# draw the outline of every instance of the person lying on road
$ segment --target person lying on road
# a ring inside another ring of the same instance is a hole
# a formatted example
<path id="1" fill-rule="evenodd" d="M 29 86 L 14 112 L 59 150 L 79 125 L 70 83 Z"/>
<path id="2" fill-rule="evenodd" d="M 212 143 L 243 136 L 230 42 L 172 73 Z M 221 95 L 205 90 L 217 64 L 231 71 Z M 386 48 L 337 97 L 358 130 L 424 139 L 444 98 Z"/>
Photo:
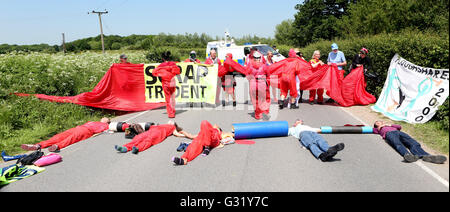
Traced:
<path id="1" fill-rule="evenodd" d="M 229 133 L 224 133 L 221 128 L 217 125 L 212 125 L 207 121 L 201 121 L 200 131 L 197 136 L 192 135 L 192 134 L 181 131 L 179 132 L 187 137 L 194 140 L 188 146 L 185 153 L 180 157 L 173 157 L 172 160 L 176 165 L 187 165 L 187 163 L 193 160 L 198 156 L 203 153 L 204 155 L 208 155 L 211 149 L 221 146 L 221 141 L 223 137 L 232 136 L 234 135 Z"/>
<path id="2" fill-rule="evenodd" d="M 134 154 L 138 154 L 140 152 L 144 151 L 154 145 L 158 144 L 162 142 L 171 135 L 178 136 L 183 136 L 176 132 L 182 130 L 174 121 L 170 120 L 168 124 L 160 125 L 155 125 L 151 126 L 149 130 L 141 133 L 135 136 L 132 141 L 122 146 L 115 145 L 115 148 L 118 152 L 123 153 L 130 151 Z"/>
<path id="3" fill-rule="evenodd" d="M 439 155 L 431 155 L 422 149 L 421 145 L 407 134 L 401 131 L 402 128 L 401 125 L 391 124 L 387 124 L 382 121 L 376 121 L 374 124 L 374 134 L 378 134 L 392 147 L 404 158 L 405 162 L 415 162 L 420 159 L 427 162 L 439 164 L 443 164 L 447 159 L 445 156 Z"/>
<path id="4" fill-rule="evenodd" d="M 35 144 L 22 144 L 21 148 L 25 150 L 30 151 L 50 147 L 47 149 L 51 152 L 56 152 L 68 146 L 91 137 L 96 134 L 98 134 L 109 129 L 109 123 L 111 122 L 109 118 L 104 117 L 98 122 L 88 122 L 80 126 L 75 127 L 58 134 L 54 135 L 53 137 L 48 140 Z"/>
<path id="5" fill-rule="evenodd" d="M 334 146 L 330 147 L 327 142 L 322 136 L 318 134 L 321 130 L 318 128 L 313 128 L 309 126 L 303 124 L 302 120 L 297 119 L 293 126 L 294 127 L 289 128 L 288 135 L 297 138 L 304 147 L 310 150 L 315 157 L 323 162 L 332 161 L 334 156 L 340 151 L 344 149 L 345 146 L 342 142 Z"/>

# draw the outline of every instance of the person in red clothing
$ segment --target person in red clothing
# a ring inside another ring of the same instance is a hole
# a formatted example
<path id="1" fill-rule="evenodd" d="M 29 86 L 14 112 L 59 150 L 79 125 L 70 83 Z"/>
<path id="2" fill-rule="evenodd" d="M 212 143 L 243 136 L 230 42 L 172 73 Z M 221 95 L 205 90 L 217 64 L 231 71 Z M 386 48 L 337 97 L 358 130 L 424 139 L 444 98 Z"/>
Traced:
<path id="1" fill-rule="evenodd" d="M 261 117 L 265 120 L 269 120 L 269 111 L 271 102 L 270 101 L 270 93 L 268 80 L 270 79 L 270 74 L 267 65 L 262 60 L 263 55 L 255 50 L 252 59 L 244 69 L 244 73 L 249 81 L 249 90 L 251 99 L 255 112 L 254 116 L 258 121 Z"/>
<path id="2" fill-rule="evenodd" d="M 21 148 L 28 151 L 40 149 L 50 147 L 47 149 L 51 152 L 55 152 L 60 150 L 70 145 L 86 139 L 91 137 L 94 135 L 102 132 L 109 129 L 110 118 L 103 117 L 100 122 L 88 122 L 80 126 L 75 127 L 58 134 L 57 134 L 48 140 L 41 142 L 37 144 L 22 144 Z"/>
<path id="3" fill-rule="evenodd" d="M 309 103 L 312 104 L 313 104 L 315 99 L 316 93 L 317 93 L 318 100 L 317 101 L 318 104 L 323 104 L 323 99 L 324 89 L 323 88 L 319 89 L 309 90 Z M 321 51 L 317 50 L 315 51 L 314 52 L 312 58 L 310 61 L 310 63 L 313 69 L 311 70 L 315 71 L 321 66 L 325 64 L 320 60 L 320 52 Z"/>
<path id="4" fill-rule="evenodd" d="M 195 51 L 191 51 L 189 56 L 190 56 L 189 58 L 184 61 L 184 62 L 188 62 L 201 63 L 201 62 L 198 58 L 197 60 L 197 55 Z"/>
<path id="5" fill-rule="evenodd" d="M 118 152 L 123 153 L 130 151 L 134 154 L 138 154 L 140 152 L 144 151 L 152 146 L 160 143 L 172 134 L 176 136 L 184 136 L 177 132 L 183 130 L 174 122 L 169 120 L 168 124 L 160 125 L 155 125 L 151 126 L 149 130 L 145 132 L 139 134 L 134 137 L 131 142 L 128 143 L 123 146 L 116 145 L 115 148 Z"/>
<path id="6" fill-rule="evenodd" d="M 200 131 L 198 135 L 194 136 L 188 134 L 185 136 L 194 140 L 190 143 L 185 152 L 181 157 L 173 157 L 171 161 L 178 165 L 185 165 L 189 162 L 193 160 L 203 152 L 205 154 L 209 154 L 210 150 L 220 145 L 220 142 L 222 138 L 222 130 L 216 125 L 210 125 L 212 124 L 205 120 L 201 122 Z"/>
<path id="7" fill-rule="evenodd" d="M 166 106 L 167 112 L 169 118 L 175 118 L 175 96 L 174 94 L 176 90 L 176 85 L 175 76 L 180 74 L 180 69 L 175 62 L 169 61 L 171 56 L 171 52 L 167 51 L 162 54 L 162 57 L 164 62 L 159 65 L 152 73 L 154 76 L 161 77 L 163 90 L 166 102 Z"/>
<path id="8" fill-rule="evenodd" d="M 296 104 L 296 99 L 298 95 L 296 77 L 299 73 L 298 69 L 295 67 L 296 63 L 287 63 L 287 67 L 284 71 L 280 73 L 279 77 L 280 89 L 281 93 L 279 103 L 279 109 L 283 109 L 286 104 L 286 99 L 288 94 L 290 95 L 291 105 L 290 109 L 297 109 L 298 107 Z M 294 49 L 290 49 L 289 56 L 289 58 L 298 58 Z"/>

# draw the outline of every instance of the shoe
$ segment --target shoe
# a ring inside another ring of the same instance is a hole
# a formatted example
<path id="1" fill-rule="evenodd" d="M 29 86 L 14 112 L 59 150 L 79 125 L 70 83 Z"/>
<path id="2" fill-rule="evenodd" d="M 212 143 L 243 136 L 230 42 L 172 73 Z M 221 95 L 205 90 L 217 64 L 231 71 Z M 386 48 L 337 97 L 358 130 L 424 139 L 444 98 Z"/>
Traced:
<path id="1" fill-rule="evenodd" d="M 126 153 L 127 151 L 127 149 L 126 148 L 121 146 L 115 145 L 115 148 L 118 152 L 122 153 Z"/>
<path id="2" fill-rule="evenodd" d="M 53 152 L 58 152 L 59 150 L 59 149 L 58 145 L 54 144 L 55 145 L 51 145 L 48 149 L 48 151 Z"/>
<path id="3" fill-rule="evenodd" d="M 313 103 L 315 102 L 310 100 L 309 103 L 311 105 L 315 104 Z"/>
<path id="4" fill-rule="evenodd" d="M 233 107 L 236 107 L 237 103 L 236 101 L 233 101 Z"/>
<path id="5" fill-rule="evenodd" d="M 319 159 L 323 162 L 329 161 L 328 160 L 328 158 L 329 156 L 327 152 L 325 152 L 319 155 Z"/>
<path id="6" fill-rule="evenodd" d="M 225 107 L 226 105 L 226 104 L 225 100 L 222 100 L 222 106 Z"/>
<path id="7" fill-rule="evenodd" d="M 343 143 L 339 143 L 331 147 L 329 148 L 331 148 L 338 152 L 338 151 L 342 151 L 345 147 L 345 144 Z"/>
<path id="8" fill-rule="evenodd" d="M 322 101 L 318 101 L 317 104 L 323 105 L 324 104 L 323 99 Z"/>
<path id="9" fill-rule="evenodd" d="M 187 149 L 189 145 L 189 143 L 184 143 L 184 147 L 183 151 L 185 152 Z"/>
<path id="10" fill-rule="evenodd" d="M 284 102 L 282 100 L 278 100 L 279 109 L 282 110 L 284 107 Z"/>
<path id="11" fill-rule="evenodd" d="M 28 151 L 34 151 L 39 149 L 42 147 L 38 144 L 33 144 L 35 145 L 31 144 L 23 144 L 22 143 L 21 148 Z"/>
<path id="12" fill-rule="evenodd" d="M 325 102 L 328 103 L 334 103 L 336 102 L 332 99 L 330 98 Z"/>
<path id="13" fill-rule="evenodd" d="M 134 146 L 133 148 L 132 146 L 132 153 L 134 154 L 138 154 L 139 153 L 139 149 L 138 148 Z"/>
<path id="14" fill-rule="evenodd" d="M 444 156 L 440 155 L 425 155 L 427 156 L 423 156 L 422 159 L 423 161 L 437 164 L 442 164 L 446 162 L 447 160 L 448 159 Z"/>
<path id="15" fill-rule="evenodd" d="M 405 161 L 409 163 L 415 162 L 420 159 L 419 156 L 408 153 L 403 156 Z"/>
<path id="16" fill-rule="evenodd" d="M 211 151 L 210 148 L 211 147 L 205 147 L 203 151 L 202 156 L 206 156 L 209 155 L 210 151 Z"/>
<path id="17" fill-rule="evenodd" d="M 291 109 L 297 109 L 300 107 L 296 105 L 291 103 L 290 108 Z"/>
<path id="18" fill-rule="evenodd" d="M 4 151 L 2 151 L 1 156 L 4 162 L 6 162 L 12 160 L 16 160 L 24 157 L 27 156 L 26 154 L 11 156 L 6 155 L 6 152 Z"/>
<path id="19" fill-rule="evenodd" d="M 185 148 L 185 143 L 180 143 L 180 144 L 177 149 L 177 152 L 180 152 L 184 150 Z"/>

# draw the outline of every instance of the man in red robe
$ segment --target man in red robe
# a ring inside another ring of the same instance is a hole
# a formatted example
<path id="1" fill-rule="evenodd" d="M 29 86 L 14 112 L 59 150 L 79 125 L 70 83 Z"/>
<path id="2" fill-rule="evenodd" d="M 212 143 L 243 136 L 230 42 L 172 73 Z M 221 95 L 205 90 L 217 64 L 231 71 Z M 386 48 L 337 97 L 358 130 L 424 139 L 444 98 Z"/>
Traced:
<path id="1" fill-rule="evenodd" d="M 58 134 L 57 134 L 48 140 L 41 142 L 37 144 L 22 144 L 21 148 L 25 150 L 30 151 L 50 147 L 47 149 L 51 152 L 55 152 L 60 150 L 70 145 L 86 139 L 91 137 L 94 135 L 102 132 L 109 129 L 110 118 L 103 117 L 100 122 L 88 122 L 80 126 L 75 127 Z"/>
<path id="2" fill-rule="evenodd" d="M 175 96 L 174 94 L 176 90 L 176 85 L 175 76 L 180 74 L 180 69 L 175 62 L 169 61 L 171 53 L 168 51 L 163 53 L 162 57 L 164 62 L 159 65 L 152 73 L 154 76 L 161 77 L 163 90 L 166 102 L 166 106 L 167 112 L 169 118 L 175 118 Z"/>
<path id="3" fill-rule="evenodd" d="M 193 160 L 202 153 L 205 149 L 209 151 L 209 150 L 214 148 L 220 145 L 220 142 L 222 138 L 222 130 L 216 125 L 212 125 L 207 121 L 201 121 L 200 131 L 198 135 L 194 137 L 192 142 L 187 148 L 185 153 L 180 157 L 182 158 L 177 157 L 173 157 L 172 160 L 175 164 L 180 165 L 185 165 L 189 162 Z"/>
<path id="4" fill-rule="evenodd" d="M 152 146 L 160 143 L 164 140 L 171 135 L 180 136 L 177 132 L 183 130 L 174 122 L 170 120 L 168 124 L 160 125 L 155 125 L 151 126 L 149 130 L 145 132 L 139 134 L 133 138 L 131 142 L 128 143 L 123 146 L 116 145 L 115 148 L 118 152 L 123 153 L 130 151 L 134 154 L 138 154 L 138 152 L 144 151 Z"/>

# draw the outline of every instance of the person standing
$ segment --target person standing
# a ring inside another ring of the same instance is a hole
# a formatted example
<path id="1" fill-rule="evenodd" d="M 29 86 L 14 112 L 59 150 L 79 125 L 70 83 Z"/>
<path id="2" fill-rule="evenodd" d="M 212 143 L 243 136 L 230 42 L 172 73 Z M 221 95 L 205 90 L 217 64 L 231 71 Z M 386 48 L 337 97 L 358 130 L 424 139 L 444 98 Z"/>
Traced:
<path id="1" fill-rule="evenodd" d="M 276 75 L 271 75 L 270 78 L 269 83 L 270 81 L 270 86 L 272 89 L 272 94 L 273 98 L 272 98 L 274 102 L 278 102 L 277 93 L 277 88 L 279 88 L 278 76 Z M 267 54 L 267 66 L 269 66 L 275 63 L 273 60 L 273 53 L 272 51 L 268 51 Z"/>
<path id="2" fill-rule="evenodd" d="M 198 58 L 197 60 L 197 55 L 195 51 L 191 51 L 188 59 L 187 59 L 183 62 L 190 62 L 197 63 L 201 63 L 201 62 Z"/>
<path id="3" fill-rule="evenodd" d="M 267 65 L 261 61 L 263 56 L 260 52 L 254 51 L 252 59 L 246 67 L 246 75 L 250 83 L 250 95 L 255 112 L 255 117 L 258 121 L 261 117 L 265 120 L 269 120 L 269 115 L 268 117 L 271 102 L 270 101 L 270 91 L 268 85 L 268 80 L 270 76 Z"/>
<path id="4" fill-rule="evenodd" d="M 131 63 L 126 60 L 128 59 L 127 55 L 123 54 L 121 54 L 119 58 L 120 60 L 120 64 L 129 64 Z"/>
<path id="5" fill-rule="evenodd" d="M 345 72 L 344 68 L 347 64 L 347 62 L 345 56 L 343 52 L 338 50 L 338 45 L 335 43 L 334 42 L 331 46 L 332 52 L 329 53 L 327 61 L 328 63 L 328 65 L 336 64 L 337 66 L 338 67 L 340 80 L 343 80 L 344 78 L 344 72 Z"/>
<path id="6" fill-rule="evenodd" d="M 318 104 L 323 104 L 323 99 L 324 89 L 322 88 L 318 89 L 312 90 L 309 91 L 309 103 L 312 104 L 313 104 L 315 99 L 316 93 L 317 93 L 318 100 L 317 101 Z M 317 71 L 324 63 L 320 60 L 320 52 L 321 51 L 317 50 L 315 51 L 314 52 L 312 58 L 310 61 L 311 66 L 313 71 Z"/>
<path id="7" fill-rule="evenodd" d="M 364 68 L 364 73 L 368 73 L 366 72 L 372 69 L 372 64 L 371 59 L 367 56 L 368 52 L 369 51 L 365 48 L 362 48 L 359 53 L 355 55 L 352 61 L 352 63 L 350 69 L 349 67 L 350 71 L 358 67 L 363 66 Z"/>
<path id="8" fill-rule="evenodd" d="M 175 76 L 180 74 L 181 70 L 176 64 L 175 62 L 169 61 L 171 57 L 171 51 L 166 52 L 162 53 L 162 58 L 164 62 L 159 65 L 153 72 L 152 74 L 157 77 L 161 77 L 163 90 L 166 102 L 166 106 L 167 112 L 169 118 L 175 118 L 175 97 L 174 93 L 176 92 L 176 85 Z"/>

